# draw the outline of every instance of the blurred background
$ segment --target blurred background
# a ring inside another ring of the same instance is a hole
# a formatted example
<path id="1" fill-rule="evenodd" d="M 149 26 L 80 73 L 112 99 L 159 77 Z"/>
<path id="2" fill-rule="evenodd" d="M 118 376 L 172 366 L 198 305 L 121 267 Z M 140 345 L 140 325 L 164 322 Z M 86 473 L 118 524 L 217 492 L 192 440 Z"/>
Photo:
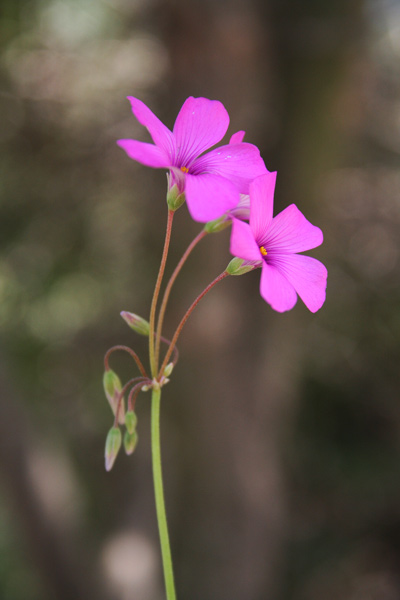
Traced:
<path id="1" fill-rule="evenodd" d="M 147 316 L 162 249 L 166 218 L 165 174 L 134 163 L 114 144 L 117 138 L 149 139 L 130 111 L 127 94 L 141 98 L 171 128 L 184 99 L 191 95 L 221 100 L 232 118 L 229 133 L 246 129 L 246 140 L 259 146 L 269 170 L 277 170 L 276 212 L 293 202 L 326 235 L 323 246 L 310 253 L 329 267 L 327 302 L 314 316 L 299 302 L 293 311 L 280 316 L 259 297 L 257 273 L 224 281 L 199 305 L 180 338 L 181 359 L 163 396 L 162 431 L 166 497 L 179 600 L 398 600 L 400 596 L 400 291 L 399 268 L 400 194 L 400 2 L 396 0 L 268 0 L 1 0 L 0 32 L 0 598 L 8 600 L 159 600 L 164 597 L 152 487 L 148 395 L 138 397 L 139 445 L 133 457 L 120 456 L 111 474 L 104 471 L 103 448 L 113 418 L 102 389 L 103 355 L 114 343 L 132 345 L 146 360 L 144 340 L 130 331 L 118 314 L 123 309 Z M 191 301 L 228 263 L 228 230 L 205 240 L 195 251 L 175 287 L 165 329 L 168 336 Z M 200 228 L 183 208 L 176 214 L 168 273 Z M 127 381 L 133 370 L 129 357 L 113 356 L 111 366 Z"/>

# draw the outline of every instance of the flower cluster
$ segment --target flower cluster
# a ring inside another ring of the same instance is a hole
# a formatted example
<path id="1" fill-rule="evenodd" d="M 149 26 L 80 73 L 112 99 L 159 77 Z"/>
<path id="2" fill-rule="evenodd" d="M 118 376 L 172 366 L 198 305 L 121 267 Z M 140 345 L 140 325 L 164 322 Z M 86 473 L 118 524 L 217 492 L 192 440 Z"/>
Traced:
<path id="1" fill-rule="evenodd" d="M 219 143 L 227 131 L 229 123 L 228 113 L 221 103 L 203 98 L 189 98 L 184 102 L 171 132 L 145 104 L 136 98 L 130 97 L 132 110 L 138 121 L 148 129 L 154 144 L 128 139 L 119 140 L 118 145 L 125 150 L 129 157 L 147 166 L 168 169 L 168 197 L 178 207 L 186 200 L 189 211 L 194 220 L 205 223 L 212 220 L 213 224 L 206 225 L 206 231 L 216 231 L 232 221 L 230 251 L 236 257 L 242 259 L 240 273 L 261 266 L 260 295 L 277 311 L 282 312 L 292 309 L 296 302 L 298 294 L 310 311 L 315 312 L 322 306 L 325 300 L 327 269 L 317 260 L 299 253 L 318 247 L 323 241 L 322 231 L 311 224 L 293 203 L 273 218 L 273 202 L 276 174 L 268 172 L 256 146 L 243 142 L 244 132 L 240 131 L 232 136 L 229 143 L 210 150 L 215 144 Z M 238 274 L 230 268 L 228 274 Z M 249 224 L 243 221 L 249 217 Z"/>
<path id="2" fill-rule="evenodd" d="M 160 401 L 162 388 L 166 385 L 178 359 L 177 340 L 187 320 L 201 299 L 219 282 L 230 275 L 238 276 L 261 267 L 260 294 L 273 309 L 282 312 L 292 309 L 299 296 L 310 311 L 315 312 L 324 304 L 327 274 L 324 264 L 301 253 L 319 246 L 324 239 L 321 230 L 311 224 L 293 203 L 274 218 L 273 207 L 276 173 L 268 172 L 257 147 L 244 141 L 244 131 L 235 132 L 228 144 L 212 149 L 224 137 L 229 125 L 229 115 L 221 102 L 191 97 L 184 102 L 171 132 L 139 99 L 130 97 L 132 110 L 139 123 L 146 127 L 152 138 L 153 144 L 131 139 L 117 141 L 130 158 L 150 167 L 166 169 L 168 174 L 167 204 L 168 216 L 163 253 L 151 303 L 149 321 L 123 310 L 121 316 L 132 330 L 148 339 L 149 353 L 149 372 L 133 349 L 126 346 L 114 346 L 105 355 L 104 390 L 114 416 L 114 422 L 107 436 L 105 450 L 105 468 L 111 470 L 122 445 L 128 455 L 134 453 L 138 440 L 135 406 L 138 395 L 151 390 L 151 436 L 153 477 L 167 600 L 176 600 L 163 490 L 160 445 Z M 172 286 L 191 252 L 204 237 L 222 230 L 231 225 L 230 250 L 234 257 L 223 272 L 214 279 L 192 303 L 180 321 L 170 341 L 163 337 L 163 322 Z M 174 270 L 164 290 L 161 303 L 158 307 L 170 241 L 174 214 L 185 201 L 194 220 L 206 224 L 189 245 Z M 116 351 L 123 351 L 131 356 L 139 373 L 123 384 L 109 365 L 110 356 Z M 161 343 L 168 347 L 161 359 Z M 123 437 L 120 427 L 125 428 Z"/>

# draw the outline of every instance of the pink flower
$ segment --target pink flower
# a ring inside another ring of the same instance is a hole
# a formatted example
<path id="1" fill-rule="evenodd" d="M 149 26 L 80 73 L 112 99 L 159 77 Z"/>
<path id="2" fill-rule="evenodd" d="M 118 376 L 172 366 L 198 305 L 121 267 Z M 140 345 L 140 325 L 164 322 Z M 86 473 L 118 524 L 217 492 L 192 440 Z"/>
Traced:
<path id="1" fill-rule="evenodd" d="M 226 133 L 229 123 L 228 113 L 220 102 L 206 99 L 189 97 L 183 105 L 178 115 L 172 132 L 156 117 L 144 103 L 134 97 L 129 97 L 133 112 L 139 122 L 147 128 L 155 145 L 129 139 L 122 139 L 116 143 L 126 151 L 129 157 L 145 165 L 156 168 L 164 168 L 170 171 L 169 183 L 170 188 L 176 183 L 180 193 L 184 192 L 190 213 L 195 221 L 205 222 L 216 219 L 239 203 L 239 193 L 248 194 L 250 184 L 253 179 L 267 172 L 259 151 L 254 145 L 243 142 L 244 131 L 233 135 L 230 143 L 203 154 L 207 150 L 219 142 Z"/>
<path id="2" fill-rule="evenodd" d="M 292 309 L 296 302 L 298 294 L 311 312 L 316 312 L 325 303 L 327 271 L 324 265 L 316 259 L 297 253 L 317 247 L 323 242 L 323 232 L 309 222 L 293 203 L 273 218 L 273 199 L 276 177 L 276 173 L 269 173 L 256 179 L 250 186 L 250 224 L 236 219 L 233 220 L 230 248 L 231 254 L 262 268 L 260 286 L 260 294 L 276 311 L 283 312 Z"/>

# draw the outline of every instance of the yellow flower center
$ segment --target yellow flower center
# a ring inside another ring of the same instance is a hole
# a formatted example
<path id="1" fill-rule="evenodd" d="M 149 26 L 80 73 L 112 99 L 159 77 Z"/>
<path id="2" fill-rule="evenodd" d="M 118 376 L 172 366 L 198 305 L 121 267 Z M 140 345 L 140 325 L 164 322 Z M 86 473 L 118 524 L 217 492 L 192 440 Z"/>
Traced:
<path id="1" fill-rule="evenodd" d="M 260 249 L 260 253 L 264 256 L 267 256 L 267 252 L 264 246 L 262 246 L 258 249 Z"/>
<path id="2" fill-rule="evenodd" d="M 183 166 L 182 165 L 181 170 L 183 173 L 188 173 L 188 169 L 189 170 L 187 167 Z"/>

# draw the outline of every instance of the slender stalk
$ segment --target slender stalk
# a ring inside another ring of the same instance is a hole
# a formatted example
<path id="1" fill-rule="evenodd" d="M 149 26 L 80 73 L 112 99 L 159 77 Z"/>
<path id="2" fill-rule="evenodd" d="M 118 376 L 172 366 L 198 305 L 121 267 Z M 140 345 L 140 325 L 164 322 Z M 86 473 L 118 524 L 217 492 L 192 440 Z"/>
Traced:
<path id="1" fill-rule="evenodd" d="M 171 342 L 159 372 L 158 379 L 163 373 L 165 368 L 168 363 L 169 359 L 184 325 L 196 306 L 205 295 L 220 281 L 229 275 L 225 270 L 209 284 L 203 291 L 195 300 L 189 308 L 180 322 L 171 341 Z"/>
<path id="2" fill-rule="evenodd" d="M 144 367 L 137 354 L 130 348 L 126 346 L 121 345 L 117 345 L 109 349 L 105 355 L 104 360 L 105 370 L 109 370 L 109 361 L 110 355 L 114 352 L 118 350 L 124 351 L 131 355 L 135 361 L 139 369 L 143 376 L 143 377 L 147 378 L 148 376 Z"/>
<path id="3" fill-rule="evenodd" d="M 165 239 L 162 257 L 153 295 L 151 306 L 149 322 L 150 329 L 149 334 L 149 356 L 152 376 L 155 377 L 157 372 L 158 362 L 158 355 L 156 357 L 154 343 L 155 319 L 156 307 L 166 263 L 171 234 L 172 224 L 174 213 L 175 212 L 169 209 Z"/>
<path id="4" fill-rule="evenodd" d="M 161 390 L 158 386 L 152 389 L 151 431 L 152 459 L 156 509 L 160 540 L 163 566 L 165 584 L 167 600 L 176 600 L 172 562 L 169 540 L 165 507 L 162 477 L 160 441 L 160 408 Z"/>
<path id="5" fill-rule="evenodd" d="M 197 244 L 207 235 L 207 231 L 203 229 L 192 241 L 189 245 L 178 263 L 169 280 L 164 293 L 159 313 L 156 334 L 156 341 L 155 354 L 158 360 L 160 349 L 160 342 L 163 323 L 166 308 L 172 287 L 179 273 L 190 254 Z"/>

